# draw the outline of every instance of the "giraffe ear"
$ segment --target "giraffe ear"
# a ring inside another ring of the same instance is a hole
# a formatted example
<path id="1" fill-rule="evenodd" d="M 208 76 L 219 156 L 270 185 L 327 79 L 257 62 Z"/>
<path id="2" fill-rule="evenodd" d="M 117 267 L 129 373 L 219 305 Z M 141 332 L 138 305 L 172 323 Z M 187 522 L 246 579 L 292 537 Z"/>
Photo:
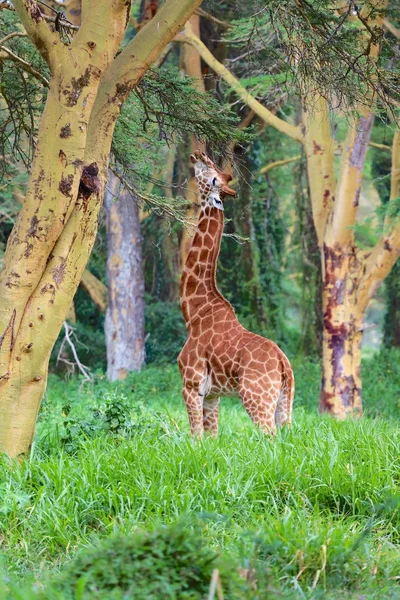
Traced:
<path id="1" fill-rule="evenodd" d="M 197 159 L 195 155 L 193 154 L 191 154 L 190 156 L 190 160 L 194 165 L 197 161 Z"/>

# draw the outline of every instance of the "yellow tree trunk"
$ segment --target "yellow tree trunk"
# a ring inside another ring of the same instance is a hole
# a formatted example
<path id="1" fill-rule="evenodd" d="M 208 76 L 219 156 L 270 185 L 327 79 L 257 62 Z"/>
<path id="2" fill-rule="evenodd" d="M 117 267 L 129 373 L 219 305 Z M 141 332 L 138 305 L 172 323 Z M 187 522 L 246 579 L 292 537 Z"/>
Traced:
<path id="1" fill-rule="evenodd" d="M 123 0 L 82 0 L 82 24 L 70 46 L 65 46 L 41 16 L 39 7 L 31 0 L 15 0 L 15 7 L 28 34 L 49 65 L 52 77 L 45 109 L 42 117 L 27 195 L 8 243 L 0 276 L 0 450 L 14 457 L 23 457 L 30 451 L 37 415 L 46 385 L 50 353 L 69 308 L 90 254 L 97 231 L 97 219 L 104 193 L 110 149 L 115 121 L 127 96 L 159 54 L 200 4 L 202 0 L 167 0 L 155 18 L 135 36 L 115 58 L 126 29 L 131 5 Z"/>
<path id="2" fill-rule="evenodd" d="M 362 306 L 358 301 L 358 288 L 361 274 L 357 248 L 349 246 L 346 250 L 337 246 L 331 247 L 324 245 L 324 259 L 325 275 L 323 285 L 323 351 L 322 380 L 320 398 L 320 412 L 327 411 L 340 419 L 349 416 L 360 416 L 362 412 L 361 385 L 361 347 L 364 311 Z"/>

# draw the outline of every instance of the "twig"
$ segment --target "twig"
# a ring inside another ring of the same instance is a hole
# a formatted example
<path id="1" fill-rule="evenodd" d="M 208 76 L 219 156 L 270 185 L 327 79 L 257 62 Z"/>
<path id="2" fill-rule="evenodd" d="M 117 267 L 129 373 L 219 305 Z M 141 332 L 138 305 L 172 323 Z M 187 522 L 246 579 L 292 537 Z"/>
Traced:
<path id="1" fill-rule="evenodd" d="M 382 144 L 377 143 L 369 142 L 369 146 L 377 148 L 383 150 L 391 152 L 392 150 L 393 149 L 389 146 Z"/>
<path id="2" fill-rule="evenodd" d="M 214 600 L 216 593 L 218 600 L 224 600 L 223 590 L 220 578 L 220 574 L 218 569 L 214 569 L 213 571 L 208 595 L 207 600 Z"/>
<path id="3" fill-rule="evenodd" d="M 14 37 L 28 37 L 26 33 L 24 32 L 12 32 L 4 37 L 1 41 L 0 39 L 0 45 L 4 44 L 6 42 L 10 39 Z"/>
<path id="4" fill-rule="evenodd" d="M 67 361 L 60 356 L 64 347 L 66 341 L 70 347 L 77 367 L 84 377 L 86 381 L 93 382 L 94 380 L 88 368 L 80 362 L 75 346 L 71 338 L 71 333 L 74 333 L 75 329 L 68 325 L 67 321 L 64 321 L 63 325 L 64 325 L 65 336 L 60 348 L 57 359 L 57 364 L 60 360 L 60 362 L 65 362 L 71 365 L 70 361 Z"/>
<path id="5" fill-rule="evenodd" d="M 10 60 L 12 60 L 17 63 L 21 64 L 24 70 L 28 72 L 40 81 L 44 85 L 49 88 L 49 82 L 42 74 L 26 61 L 20 57 L 4 46 L 0 46 L 0 50 L 8 54 Z"/>

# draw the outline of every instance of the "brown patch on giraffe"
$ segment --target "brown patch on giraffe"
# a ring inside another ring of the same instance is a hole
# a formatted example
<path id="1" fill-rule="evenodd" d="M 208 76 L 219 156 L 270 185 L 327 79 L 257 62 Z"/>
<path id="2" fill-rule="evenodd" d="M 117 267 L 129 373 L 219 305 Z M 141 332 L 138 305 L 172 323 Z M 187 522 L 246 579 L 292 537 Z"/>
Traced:
<path id="1" fill-rule="evenodd" d="M 208 221 L 207 219 L 203 219 L 199 222 L 198 227 L 198 231 L 202 233 L 204 233 L 207 231 L 208 225 Z"/>
<path id="2" fill-rule="evenodd" d="M 200 276 L 202 272 L 202 268 L 200 264 L 197 262 L 192 269 L 195 276 L 198 277 Z"/>
<path id="3" fill-rule="evenodd" d="M 187 282 L 186 281 L 185 291 L 186 295 L 190 296 L 193 295 L 196 290 L 198 283 L 195 277 L 191 276 L 189 276 Z"/>
<path id="4" fill-rule="evenodd" d="M 331 190 L 327 189 L 324 191 L 323 200 L 323 207 L 326 208 L 328 204 L 328 200 L 330 195 L 330 191 Z"/>
<path id="5" fill-rule="evenodd" d="M 208 227 L 208 231 L 211 236 L 213 236 L 216 234 L 219 227 L 219 224 L 217 220 L 215 219 L 210 219 Z"/>
<path id="6" fill-rule="evenodd" d="M 209 250 L 205 248 L 203 248 L 200 253 L 200 254 L 199 258 L 200 262 L 205 262 L 208 260 L 209 254 Z"/>
<path id="7" fill-rule="evenodd" d="M 213 247 L 213 241 L 212 237 L 208 234 L 207 233 L 204 237 L 203 243 L 207 248 L 212 249 Z"/>

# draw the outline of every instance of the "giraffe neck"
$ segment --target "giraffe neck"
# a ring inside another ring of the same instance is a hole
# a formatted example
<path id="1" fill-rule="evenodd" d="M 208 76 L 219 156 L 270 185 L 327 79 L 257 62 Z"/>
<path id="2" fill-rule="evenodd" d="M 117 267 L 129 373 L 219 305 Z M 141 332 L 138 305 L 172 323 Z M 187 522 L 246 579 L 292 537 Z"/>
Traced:
<path id="1" fill-rule="evenodd" d="M 207 207 L 201 210 L 198 224 L 188 256 L 183 270 L 180 289 L 181 305 L 184 318 L 188 327 L 197 316 L 207 311 L 211 304 L 215 305 L 219 301 L 232 308 L 229 303 L 222 295 L 216 286 L 216 274 L 217 264 L 224 224 L 224 214 L 222 210 L 212 207 Z"/>

